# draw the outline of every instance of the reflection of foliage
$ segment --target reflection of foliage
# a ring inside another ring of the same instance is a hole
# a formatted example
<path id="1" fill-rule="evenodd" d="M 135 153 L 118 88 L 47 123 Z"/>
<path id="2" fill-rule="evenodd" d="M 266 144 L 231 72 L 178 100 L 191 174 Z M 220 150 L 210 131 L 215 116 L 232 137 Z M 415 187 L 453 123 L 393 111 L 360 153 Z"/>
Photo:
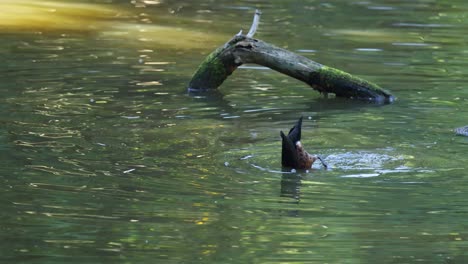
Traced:
<path id="1" fill-rule="evenodd" d="M 207 48 L 211 45 L 220 45 L 227 37 L 202 32 L 186 27 L 153 24 L 150 19 L 145 16 L 137 22 L 128 22 L 137 16 L 130 11 L 110 5 L 82 3 L 76 3 L 61 1 L 15 0 L 1 0 L 0 5 L 0 27 L 2 31 L 16 32 L 20 31 L 59 32 L 84 32 L 97 33 L 102 38 L 116 37 L 126 40 L 122 43 L 134 45 L 157 45 L 172 48 L 186 49 L 201 48 Z M 169 21 L 177 22 L 170 15 L 158 15 L 157 20 L 165 21 L 167 25 Z"/>
<path id="2" fill-rule="evenodd" d="M 120 10 L 102 5 L 66 2 L 52 1 L 22 0 L 2 0 L 0 4 L 1 13 L 0 14 L 0 25 L 3 29 L 8 28 L 15 30 L 28 30 L 32 29 L 39 30 L 76 30 L 83 31 L 92 30 L 100 26 L 105 22 L 124 14 L 123 10 Z"/>

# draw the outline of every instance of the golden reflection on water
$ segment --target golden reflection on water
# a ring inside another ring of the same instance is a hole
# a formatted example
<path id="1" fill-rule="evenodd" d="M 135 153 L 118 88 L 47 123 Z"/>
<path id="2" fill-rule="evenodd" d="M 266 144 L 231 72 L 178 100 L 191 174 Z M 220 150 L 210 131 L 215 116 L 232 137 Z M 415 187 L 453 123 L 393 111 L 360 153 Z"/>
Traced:
<path id="1" fill-rule="evenodd" d="M 1 0 L 0 5 L 0 31 L 9 32 L 47 32 L 51 31 L 58 32 L 80 32 L 97 33 L 99 38 L 121 38 L 125 45 L 141 45 L 145 43 L 180 49 L 205 49 L 210 46 L 222 44 L 230 37 L 177 26 L 154 24 L 145 12 L 138 14 L 133 10 L 129 10 L 109 5 L 84 3 L 53 1 L 25 0 Z M 167 23 L 176 19 L 167 14 L 161 14 L 158 19 Z M 53 46 L 50 50 L 62 50 L 63 46 Z M 157 1 L 143 2 L 145 4 L 157 5 Z M 135 17 L 140 17 L 139 22 L 132 22 Z"/>
<path id="2" fill-rule="evenodd" d="M 107 19 L 114 17 L 124 16 L 127 13 L 114 8 L 109 8 L 103 5 L 52 1 L 22 0 L 4 0 L 0 2 L 0 8 L 2 11 L 0 14 L 0 26 L 7 28 L 21 30 L 28 30 L 32 29 L 41 30 L 92 30 Z"/>

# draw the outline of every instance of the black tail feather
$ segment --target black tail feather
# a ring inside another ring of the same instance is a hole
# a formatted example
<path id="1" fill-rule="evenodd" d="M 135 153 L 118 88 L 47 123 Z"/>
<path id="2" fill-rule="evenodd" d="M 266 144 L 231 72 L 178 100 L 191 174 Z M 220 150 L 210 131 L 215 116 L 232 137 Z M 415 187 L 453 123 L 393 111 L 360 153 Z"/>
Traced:
<path id="1" fill-rule="evenodd" d="M 290 138 L 283 133 L 283 131 L 279 131 L 282 138 L 282 166 L 286 167 L 297 168 L 298 164 L 298 158 L 295 144 L 291 140 Z"/>
<path id="2" fill-rule="evenodd" d="M 288 134 L 288 138 L 294 143 L 295 146 L 296 142 L 301 140 L 301 135 L 302 121 L 303 117 L 301 116 L 297 122 L 290 130 Z"/>
<path id="3" fill-rule="evenodd" d="M 297 168 L 299 163 L 298 156 L 296 148 L 296 143 L 301 140 L 302 117 L 300 117 L 296 124 L 291 128 L 287 136 L 281 131 L 280 134 L 282 138 L 282 166 L 287 167 Z"/>

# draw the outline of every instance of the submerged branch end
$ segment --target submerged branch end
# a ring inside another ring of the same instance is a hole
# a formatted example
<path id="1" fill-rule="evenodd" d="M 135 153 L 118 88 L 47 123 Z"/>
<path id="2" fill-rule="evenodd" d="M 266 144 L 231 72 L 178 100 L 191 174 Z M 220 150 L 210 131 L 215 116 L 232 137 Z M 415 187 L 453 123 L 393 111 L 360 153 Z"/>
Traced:
<path id="1" fill-rule="evenodd" d="M 252 24 L 250 29 L 246 36 L 250 38 L 252 38 L 256 32 L 256 30 L 257 30 L 260 18 L 261 13 L 262 14 L 260 10 L 257 9 L 255 12 Z"/>

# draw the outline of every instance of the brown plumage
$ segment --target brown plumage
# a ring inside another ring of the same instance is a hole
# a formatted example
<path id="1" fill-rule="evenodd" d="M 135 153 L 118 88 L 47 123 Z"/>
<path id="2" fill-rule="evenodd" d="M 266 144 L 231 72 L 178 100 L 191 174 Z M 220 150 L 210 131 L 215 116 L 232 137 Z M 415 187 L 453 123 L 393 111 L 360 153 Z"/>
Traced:
<path id="1" fill-rule="evenodd" d="M 317 159 L 321 161 L 323 166 L 327 169 L 327 164 L 320 157 L 309 154 L 303 147 L 300 141 L 301 137 L 302 116 L 297 122 L 290 130 L 287 136 L 281 130 L 280 134 L 282 138 L 282 166 L 297 169 L 309 169 L 312 165 Z"/>

